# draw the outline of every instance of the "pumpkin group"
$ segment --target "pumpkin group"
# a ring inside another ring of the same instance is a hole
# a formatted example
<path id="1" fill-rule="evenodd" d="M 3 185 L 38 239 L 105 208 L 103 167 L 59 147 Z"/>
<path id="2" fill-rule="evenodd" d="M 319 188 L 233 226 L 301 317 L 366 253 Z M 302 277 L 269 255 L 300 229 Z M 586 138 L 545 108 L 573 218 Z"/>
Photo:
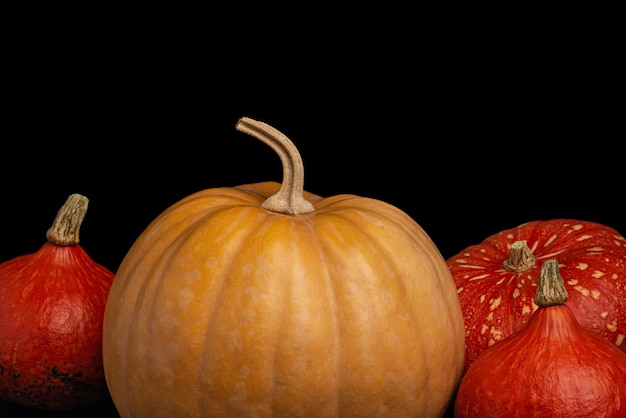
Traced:
<path id="1" fill-rule="evenodd" d="M 522 328 L 482 352 L 468 369 L 461 382 L 455 402 L 454 412 L 455 418 L 547 417 L 587 418 L 591 417 L 622 418 L 626 416 L 626 353 L 607 340 L 583 328 L 576 319 L 568 304 L 568 293 L 563 283 L 569 279 L 561 277 L 559 262 L 553 258 L 542 263 L 535 301 L 538 308 Z"/>
<path id="2" fill-rule="evenodd" d="M 558 258 L 569 297 L 568 305 L 582 326 L 626 351 L 626 240 L 618 231 L 605 225 L 592 222 L 572 219 L 553 219 L 544 221 L 532 221 L 513 228 L 503 230 L 486 238 L 483 242 L 468 247 L 446 261 L 454 278 L 464 316 L 466 339 L 465 371 L 481 352 L 521 328 L 529 319 L 538 306 L 534 302 L 537 286 L 537 279 L 542 263 L 547 259 Z"/>
<path id="3" fill-rule="evenodd" d="M 265 142 L 279 154 L 283 165 L 283 183 L 267 182 L 203 190 L 182 199 L 155 218 L 134 243 L 119 266 L 105 310 L 103 342 L 104 369 L 111 396 L 121 417 L 267 417 L 278 416 L 339 417 L 440 417 L 446 410 L 460 381 L 464 359 L 463 318 L 454 282 L 443 257 L 425 231 L 400 209 L 379 200 L 351 195 L 340 195 L 324 198 L 303 190 L 303 167 L 298 151 L 288 138 L 267 124 L 243 117 L 236 128 Z"/>

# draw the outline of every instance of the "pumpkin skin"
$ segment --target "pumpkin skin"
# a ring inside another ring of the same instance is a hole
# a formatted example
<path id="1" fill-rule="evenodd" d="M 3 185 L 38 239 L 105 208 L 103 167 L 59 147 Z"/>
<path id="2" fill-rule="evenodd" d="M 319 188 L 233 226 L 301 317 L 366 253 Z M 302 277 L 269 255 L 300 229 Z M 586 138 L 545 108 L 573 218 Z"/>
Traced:
<path id="1" fill-rule="evenodd" d="M 47 234 L 48 240 L 35 253 L 19 256 L 0 264 L 0 398 L 13 403 L 43 410 L 59 411 L 77 409 L 109 398 L 102 363 L 102 326 L 105 304 L 114 274 L 103 266 L 95 262 L 79 244 L 79 230 L 87 208 L 88 198 L 77 194 L 70 195 Z"/>
<path id="2" fill-rule="evenodd" d="M 452 277 L 436 246 L 418 224 L 398 208 L 378 200 L 346 194 L 325 198 L 300 190 L 300 194 L 311 206 L 307 212 L 296 215 L 277 212 L 262 207 L 283 186 L 272 181 L 232 187 L 208 189 L 188 196 L 164 211 L 142 232 L 121 263 L 106 304 L 103 343 L 105 376 L 115 405 L 122 418 L 137 417 L 437 417 L 443 414 L 459 384 L 463 364 L 464 346 L 462 314 Z M 283 159 L 285 182 L 291 171 Z M 244 117 L 240 122 L 257 123 Z M 278 135 L 263 123 L 262 128 Z"/>
<path id="3" fill-rule="evenodd" d="M 464 375 L 455 400 L 454 418 L 549 417 L 586 418 L 590 417 L 621 418 L 626 417 L 626 353 L 610 342 L 587 330 L 580 325 L 567 303 L 567 293 L 558 274 L 559 267 L 557 260 L 547 260 L 541 273 L 545 277 L 537 292 L 539 308 L 532 314 L 528 322 L 518 331 L 483 351 Z"/>
<path id="4" fill-rule="evenodd" d="M 544 221 L 533 221 L 493 234 L 479 244 L 470 246 L 446 261 L 455 280 L 464 317 L 466 342 L 465 372 L 482 351 L 520 329 L 538 307 L 534 302 L 541 262 L 557 256 L 562 266 L 562 274 L 566 279 L 565 286 L 569 294 L 568 305 L 582 326 L 626 351 L 626 318 L 626 239 L 614 229 L 598 223 L 571 219 L 555 219 Z M 525 242 L 529 251 L 519 261 L 518 271 L 509 271 L 504 266 L 512 252 L 515 243 Z"/>

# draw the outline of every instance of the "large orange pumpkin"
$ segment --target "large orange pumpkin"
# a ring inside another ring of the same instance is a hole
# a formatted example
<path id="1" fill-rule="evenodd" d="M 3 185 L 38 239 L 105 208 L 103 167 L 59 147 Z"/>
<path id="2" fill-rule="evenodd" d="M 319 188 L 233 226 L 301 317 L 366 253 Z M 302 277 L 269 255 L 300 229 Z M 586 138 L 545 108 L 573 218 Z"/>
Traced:
<path id="1" fill-rule="evenodd" d="M 298 151 L 290 140 L 267 124 L 242 117 L 236 128 L 265 142 L 280 155 L 284 173 L 283 183 L 265 182 L 225 188 L 212 188 L 190 195 L 165 210 L 140 235 L 123 260 L 116 275 L 105 310 L 103 348 L 105 376 L 116 407 L 121 417 L 356 417 L 437 417 L 443 415 L 460 381 L 464 359 L 463 318 L 454 282 L 442 254 L 421 227 L 400 209 L 379 200 L 351 195 L 322 197 L 303 191 L 303 167 Z"/>

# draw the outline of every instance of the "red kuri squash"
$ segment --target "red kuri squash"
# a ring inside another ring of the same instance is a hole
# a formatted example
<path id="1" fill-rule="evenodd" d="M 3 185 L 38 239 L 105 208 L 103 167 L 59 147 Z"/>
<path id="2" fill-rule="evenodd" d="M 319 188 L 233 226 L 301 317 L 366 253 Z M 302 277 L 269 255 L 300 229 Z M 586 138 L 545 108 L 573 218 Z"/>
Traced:
<path id="1" fill-rule="evenodd" d="M 439 417 L 446 411 L 460 380 L 464 354 L 463 321 L 454 281 L 440 252 L 422 228 L 404 212 L 383 201 L 346 194 L 325 198 L 303 191 L 303 165 L 296 147 L 284 135 L 264 123 L 242 117 L 236 128 L 267 143 L 280 155 L 284 173 L 282 184 L 268 182 L 204 190 L 186 197 L 165 210 L 140 235 L 122 261 L 111 290 L 105 313 L 103 342 L 105 375 L 115 404 L 122 418 L 191 417 Z"/>
<path id="2" fill-rule="evenodd" d="M 455 400 L 455 418 L 490 418 L 513 417 L 621 418 L 626 417 L 626 353 L 607 340 L 587 330 L 580 325 L 566 302 L 568 297 L 556 260 L 546 260 L 542 266 L 535 301 L 539 307 L 521 329 L 482 352 L 464 375 Z"/>
<path id="3" fill-rule="evenodd" d="M 47 234 L 47 242 L 35 253 L 17 257 L 0 264 L 0 398 L 18 404 L 45 410 L 66 410 L 75 409 L 105 399 L 108 395 L 102 364 L 102 326 L 105 304 L 114 274 L 93 260 L 79 244 L 79 230 L 87 210 L 88 200 L 84 195 L 72 194 L 61 208 Z"/>
<path id="4" fill-rule="evenodd" d="M 582 326 L 626 351 L 626 239 L 614 229 L 598 223 L 569 219 L 554 219 L 526 223 L 490 236 L 479 244 L 470 246 L 446 261 L 456 284 L 464 317 L 466 341 L 465 371 L 483 350 L 518 330 L 527 322 L 537 306 L 534 302 L 540 265 L 547 259 L 558 257 L 569 296 L 568 305 Z"/>

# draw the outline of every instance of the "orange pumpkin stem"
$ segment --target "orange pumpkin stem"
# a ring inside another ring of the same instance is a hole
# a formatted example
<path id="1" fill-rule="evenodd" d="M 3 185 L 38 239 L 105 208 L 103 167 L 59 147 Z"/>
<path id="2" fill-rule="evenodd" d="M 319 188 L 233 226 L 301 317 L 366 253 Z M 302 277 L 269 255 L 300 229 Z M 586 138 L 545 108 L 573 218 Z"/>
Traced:
<path id="1" fill-rule="evenodd" d="M 304 169 L 302 160 L 299 152 L 291 140 L 274 128 L 262 122 L 242 116 L 236 126 L 237 130 L 255 137 L 270 146 L 280 157 L 283 167 L 283 180 L 279 189 L 262 203 L 262 208 L 275 212 L 292 215 L 299 215 L 314 212 L 314 206 L 304 198 Z"/>
<path id="2" fill-rule="evenodd" d="M 508 257 L 503 263 L 503 268 L 508 271 L 518 273 L 526 271 L 535 266 L 536 260 L 525 240 L 518 241 L 515 241 L 511 246 Z"/>
<path id="3" fill-rule="evenodd" d="M 59 210 L 54 220 L 53 224 L 47 231 L 46 236 L 48 241 L 57 245 L 62 246 L 75 245 L 79 243 L 79 234 L 81 226 L 87 211 L 89 199 L 81 194 L 71 194 L 68 198 L 63 206 Z"/>
<path id="4" fill-rule="evenodd" d="M 565 290 L 564 282 L 560 274 L 557 260 L 547 260 L 541 267 L 538 286 L 534 300 L 537 305 L 541 307 L 546 307 L 564 304 L 568 299 L 568 294 L 566 288 Z"/>

